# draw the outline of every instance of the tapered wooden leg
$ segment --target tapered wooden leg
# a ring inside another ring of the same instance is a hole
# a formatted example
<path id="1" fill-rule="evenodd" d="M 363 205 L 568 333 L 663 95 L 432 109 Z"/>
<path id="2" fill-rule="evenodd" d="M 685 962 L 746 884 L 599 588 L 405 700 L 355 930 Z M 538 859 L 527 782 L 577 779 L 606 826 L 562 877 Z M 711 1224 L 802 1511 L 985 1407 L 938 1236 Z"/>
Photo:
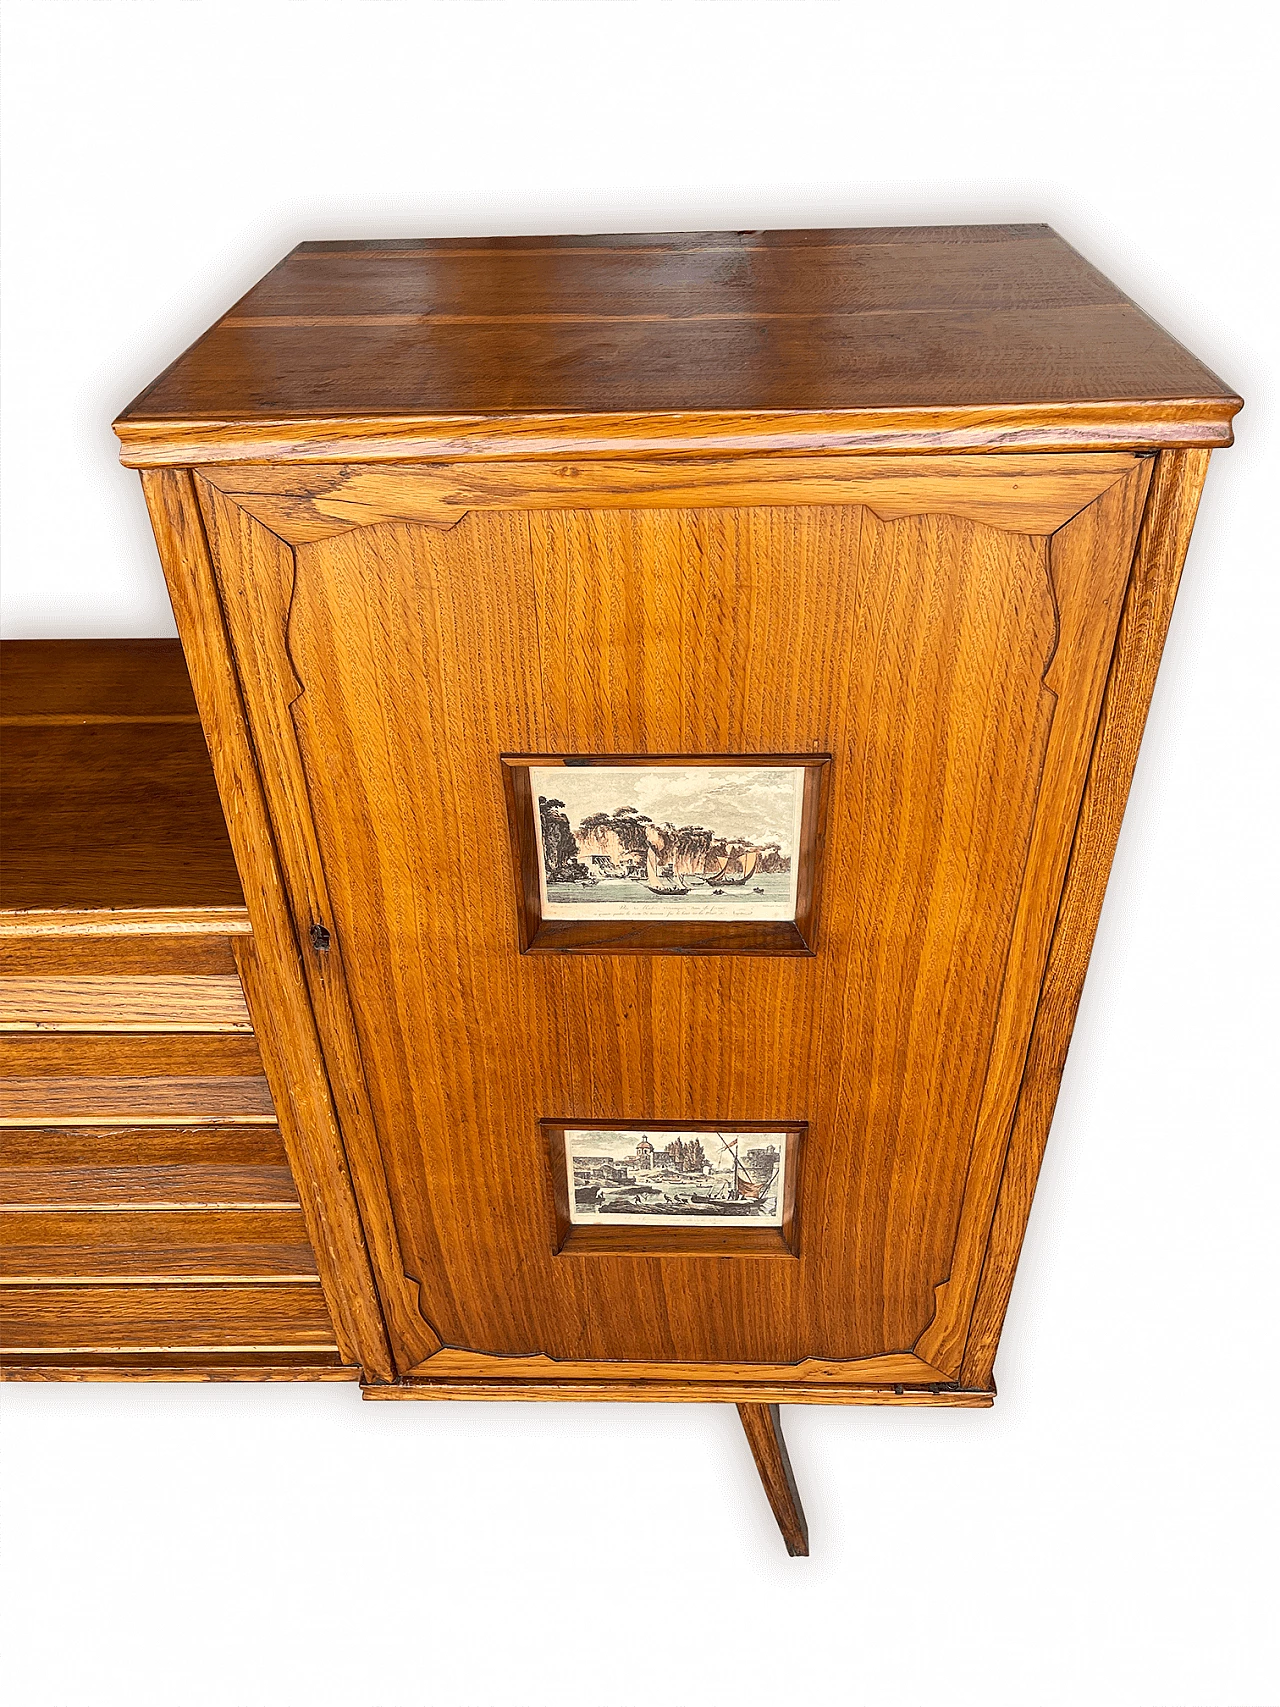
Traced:
<path id="1" fill-rule="evenodd" d="M 807 1524 L 781 1429 L 779 1405 L 739 1404 L 737 1408 L 762 1482 L 790 1556 L 809 1556 Z"/>

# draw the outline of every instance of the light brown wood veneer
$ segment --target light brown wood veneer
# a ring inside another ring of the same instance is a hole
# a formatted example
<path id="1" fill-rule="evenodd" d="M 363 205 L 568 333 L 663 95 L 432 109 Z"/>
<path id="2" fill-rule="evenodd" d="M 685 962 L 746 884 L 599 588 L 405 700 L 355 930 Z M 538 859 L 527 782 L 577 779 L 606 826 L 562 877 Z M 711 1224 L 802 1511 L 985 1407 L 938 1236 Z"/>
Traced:
<path id="1" fill-rule="evenodd" d="M 181 652 L 175 642 L 50 642 L 0 644 L 0 733 L 5 791 L 4 850 L 0 951 L 0 1173 L 0 1373 L 7 1379 L 355 1379 L 334 1328 L 255 1039 L 231 941 L 249 930 Z M 157 727 L 177 767 L 157 767 Z M 71 748 L 87 729 L 92 749 Z"/>
<path id="2" fill-rule="evenodd" d="M 156 381 L 117 422 L 124 460 L 140 467 L 254 932 L 235 949 L 251 1007 L 274 1015 L 263 1053 L 303 1193 L 328 1241 L 318 1263 L 378 1397 L 715 1398 L 739 1404 L 791 1541 L 804 1539 L 770 1404 L 798 1401 L 988 1404 L 996 1344 L 1170 609 L 1211 447 L 1227 443 L 1240 400 L 1045 226 L 303 244 Z M 533 924 L 519 789 L 504 797 L 503 761 L 664 757 L 828 757 L 810 843 L 817 905 L 798 952 L 731 953 L 730 935 L 625 940 L 545 954 Z M 797 1252 L 772 1262 L 715 1242 L 562 1240 L 541 1135 L 547 1122 L 804 1124 Z"/>

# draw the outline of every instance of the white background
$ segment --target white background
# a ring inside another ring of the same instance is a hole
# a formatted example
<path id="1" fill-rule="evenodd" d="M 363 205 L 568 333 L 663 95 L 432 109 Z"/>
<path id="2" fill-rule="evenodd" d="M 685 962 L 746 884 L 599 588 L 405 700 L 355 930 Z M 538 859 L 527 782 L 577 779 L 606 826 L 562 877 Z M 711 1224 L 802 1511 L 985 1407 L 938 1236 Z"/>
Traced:
<path id="1" fill-rule="evenodd" d="M 829 1703 L 1265 1707 L 1280 1700 L 1274 1626 L 1277 1244 L 1273 925 L 1276 736 L 1274 47 L 1261 6 L 1152 4 L 446 3 L 14 0 L 7 8 L 7 633 L 26 636 L 170 634 L 170 615 L 134 475 L 116 466 L 111 416 L 299 238 L 1047 219 L 1247 397 L 1235 449 L 1216 454 L 1144 747 L 999 1364 L 1000 1401 L 990 1413 L 794 1408 L 784 1416 L 813 1531 L 810 1561 L 784 1556 L 730 1408 L 362 1404 L 350 1386 L 5 1388 L 6 1684 L 23 1707 L 329 1707 L 772 1707 Z"/>

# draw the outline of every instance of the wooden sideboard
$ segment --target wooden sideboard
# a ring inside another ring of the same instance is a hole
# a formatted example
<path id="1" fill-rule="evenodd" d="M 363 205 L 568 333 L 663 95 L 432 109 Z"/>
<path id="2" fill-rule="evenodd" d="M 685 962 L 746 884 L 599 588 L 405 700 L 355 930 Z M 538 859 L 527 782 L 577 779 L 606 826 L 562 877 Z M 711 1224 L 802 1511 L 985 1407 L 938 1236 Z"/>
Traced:
<path id="1" fill-rule="evenodd" d="M 779 1402 L 990 1405 L 997 1342 L 1180 569 L 1212 447 L 1229 444 L 1238 398 L 1045 226 L 303 243 L 174 363 L 116 422 L 125 463 L 140 469 L 253 928 L 248 1005 L 279 1063 L 272 1085 L 316 1210 L 312 1237 L 337 1335 L 372 1397 L 735 1401 L 791 1549 L 806 1545 L 775 1410 Z"/>

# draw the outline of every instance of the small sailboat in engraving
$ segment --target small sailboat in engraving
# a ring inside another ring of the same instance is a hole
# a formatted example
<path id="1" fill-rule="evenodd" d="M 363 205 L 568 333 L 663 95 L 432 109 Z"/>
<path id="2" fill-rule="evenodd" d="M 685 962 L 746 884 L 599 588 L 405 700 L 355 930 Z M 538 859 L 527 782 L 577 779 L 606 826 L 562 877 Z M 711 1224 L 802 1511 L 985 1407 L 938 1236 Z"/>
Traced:
<path id="1" fill-rule="evenodd" d="M 708 874 L 706 878 L 707 885 L 720 885 L 726 887 L 744 887 L 755 873 L 760 857 L 760 850 L 753 848 L 747 851 L 738 846 L 732 846 L 729 851 L 724 863 L 718 872 Z"/>
<path id="2" fill-rule="evenodd" d="M 754 1179 L 740 1167 L 736 1138 L 731 1144 L 720 1133 L 716 1133 L 717 1138 L 730 1157 L 732 1165 L 731 1179 L 724 1201 L 729 1202 L 753 1201 L 764 1196 L 767 1187 L 772 1185 L 772 1177 L 766 1182 Z"/>
<path id="3" fill-rule="evenodd" d="M 659 867 L 656 851 L 651 845 L 648 849 L 647 866 L 647 885 L 653 893 L 666 896 L 683 896 L 689 893 L 688 886 L 682 886 L 675 873 L 674 865 L 668 864 Z"/>

